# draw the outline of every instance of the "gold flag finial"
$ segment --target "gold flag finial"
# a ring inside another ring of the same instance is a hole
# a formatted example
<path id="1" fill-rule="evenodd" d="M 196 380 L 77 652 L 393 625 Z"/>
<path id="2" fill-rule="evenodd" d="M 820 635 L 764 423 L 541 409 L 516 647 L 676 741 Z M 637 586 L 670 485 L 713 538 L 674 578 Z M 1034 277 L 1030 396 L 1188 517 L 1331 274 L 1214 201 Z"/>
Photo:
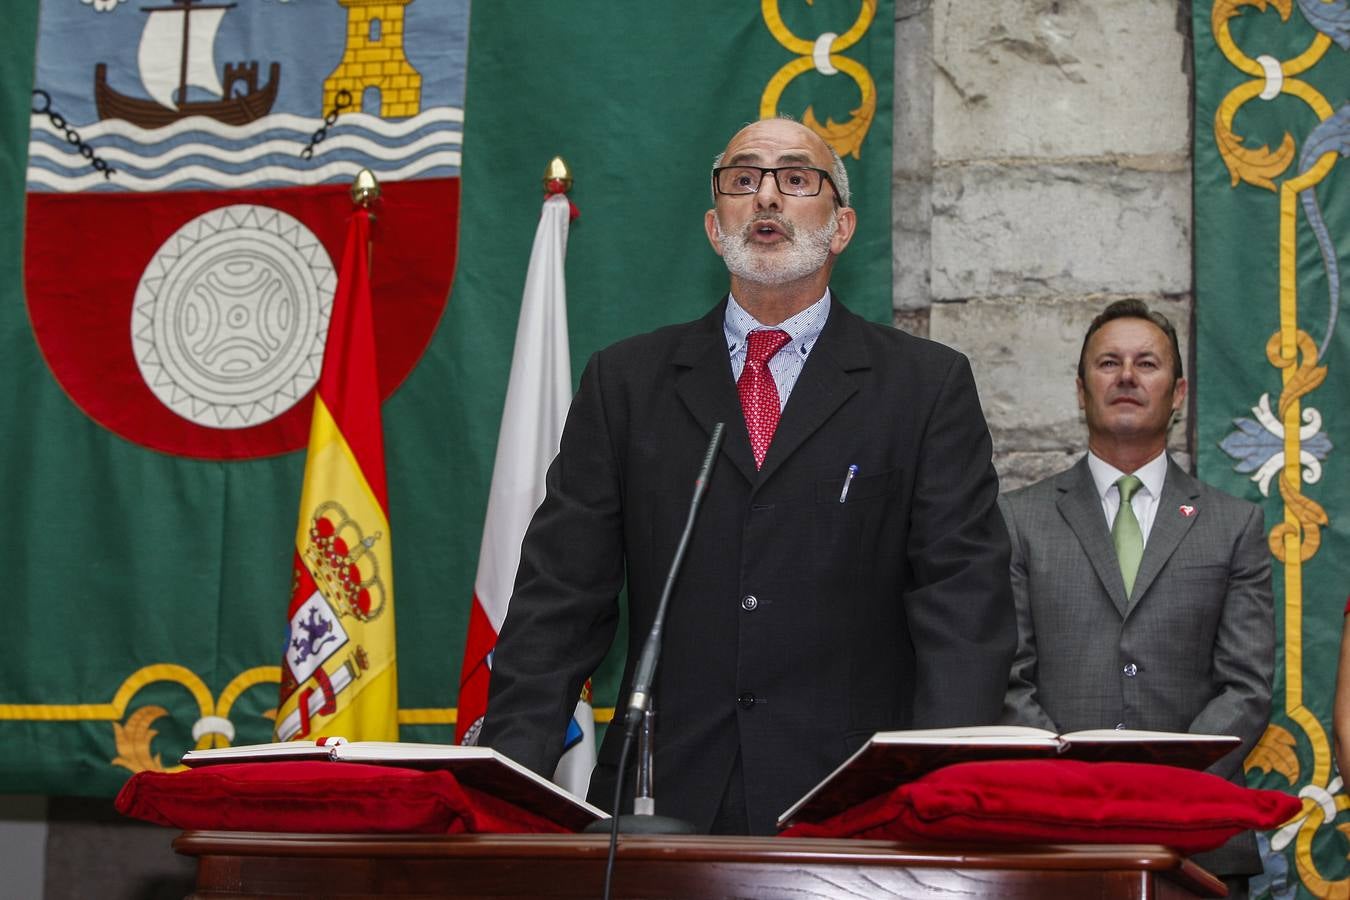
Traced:
<path id="1" fill-rule="evenodd" d="M 380 195 L 380 186 L 373 172 L 367 168 L 363 168 L 356 176 L 352 184 L 350 191 L 351 198 L 354 205 L 368 208 Z"/>
<path id="2" fill-rule="evenodd" d="M 573 185 L 573 179 L 571 171 L 566 162 L 559 156 L 554 156 L 547 165 L 543 181 L 546 193 L 551 194 L 569 192 Z"/>

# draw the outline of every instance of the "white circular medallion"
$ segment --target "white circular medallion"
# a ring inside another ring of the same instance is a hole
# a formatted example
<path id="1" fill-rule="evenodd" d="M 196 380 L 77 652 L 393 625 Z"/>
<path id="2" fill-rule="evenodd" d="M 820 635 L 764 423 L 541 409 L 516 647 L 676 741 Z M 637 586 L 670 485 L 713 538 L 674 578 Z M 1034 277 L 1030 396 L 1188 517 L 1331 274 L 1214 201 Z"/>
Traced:
<path id="1" fill-rule="evenodd" d="M 158 249 L 143 273 L 135 294 L 131 325 L 133 351 L 143 379 L 158 399 L 180 416 L 205 427 L 231 429 L 255 426 L 283 414 L 310 390 L 319 378 L 336 280 L 332 261 L 315 235 L 297 219 L 272 207 L 236 205 L 213 210 L 186 223 Z"/>

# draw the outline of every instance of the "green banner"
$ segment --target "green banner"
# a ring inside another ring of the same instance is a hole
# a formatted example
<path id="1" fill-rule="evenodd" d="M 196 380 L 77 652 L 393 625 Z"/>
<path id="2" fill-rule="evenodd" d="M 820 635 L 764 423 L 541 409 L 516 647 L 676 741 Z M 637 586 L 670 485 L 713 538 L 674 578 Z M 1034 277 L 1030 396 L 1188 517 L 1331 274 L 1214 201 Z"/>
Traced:
<path id="1" fill-rule="evenodd" d="M 1350 178 L 1345 157 L 1350 150 L 1350 6 L 1345 2 L 1220 0 L 1194 6 L 1196 93 L 1194 167 L 1198 432 L 1197 463 L 1202 479 L 1263 505 L 1271 545 L 1278 640 L 1271 726 L 1245 764 L 1251 785 L 1294 792 L 1305 800 L 1302 813 L 1284 827 L 1260 837 L 1266 874 L 1252 881 L 1252 897 L 1346 897 L 1350 892 L 1345 788 L 1332 756 L 1331 713 L 1343 613 L 1350 588 L 1350 469 L 1341 458 L 1350 446 L 1350 325 L 1340 314 L 1350 262 Z"/>
<path id="2" fill-rule="evenodd" d="M 699 316 L 725 291 L 726 274 L 702 232 L 711 160 L 741 123 L 781 112 L 815 125 L 847 160 L 859 215 L 859 233 L 836 272 L 835 291 L 851 308 L 877 321 L 891 316 L 890 238 L 892 7 L 872 0 L 818 0 L 811 4 L 693 2 L 674 7 L 530 1 L 476 4 L 469 17 L 458 260 L 451 297 L 422 357 L 383 408 L 396 593 L 402 739 L 449 741 L 483 517 L 525 270 L 543 196 L 542 179 L 549 158 L 561 154 L 573 169 L 579 220 L 572 224 L 567 269 L 573 371 L 579 373 L 590 353 L 628 334 Z M 58 382 L 38 346 L 25 304 L 24 227 L 30 127 L 48 120 L 32 114 L 38 4 L 9 11 L 0 60 L 0 189 L 14 215 L 0 234 L 0 347 L 10 389 L 0 394 L 0 505 L 10 518 L 10 637 L 0 673 L 0 791 L 109 795 L 134 771 L 172 767 L 182 752 L 200 743 L 268 741 L 276 699 L 304 451 L 237 461 L 191 459 L 145 448 L 98 425 Z M 329 33 L 341 34 L 346 10 L 335 1 L 303 5 Z M 100 239 L 73 216 L 68 226 L 69 266 Z M 611 662 L 596 679 L 596 707 L 612 707 L 618 671 Z M 363 23 L 364 39 L 404 38 L 391 21 Z M 115 161 L 114 143 L 88 139 L 91 154 Z M 132 4 L 98 4 L 107 15 L 141 16 Z M 406 54 L 415 67 L 426 58 L 409 31 Z M 98 338 L 130 342 L 130 322 Z M 399 206 L 393 202 L 379 214 L 392 228 Z M 403 6 L 412 30 L 422 3 Z M 263 4 L 280 16 L 300 5 Z M 282 90 L 296 70 L 282 60 Z"/>

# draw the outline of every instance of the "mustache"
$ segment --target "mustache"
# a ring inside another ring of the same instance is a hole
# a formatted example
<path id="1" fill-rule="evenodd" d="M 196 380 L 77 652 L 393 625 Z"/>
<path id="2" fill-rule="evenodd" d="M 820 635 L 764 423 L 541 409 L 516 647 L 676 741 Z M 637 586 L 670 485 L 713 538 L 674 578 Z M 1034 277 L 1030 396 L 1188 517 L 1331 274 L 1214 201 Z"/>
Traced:
<path id="1" fill-rule="evenodd" d="M 789 241 L 795 240 L 795 227 L 792 222 L 782 215 L 769 212 L 764 212 L 756 215 L 742 226 L 739 230 L 738 235 L 743 241 L 748 243 L 754 230 L 764 223 L 773 223 Z M 719 219 L 718 224 L 719 235 L 724 238 L 728 236 L 721 230 L 721 224 Z"/>

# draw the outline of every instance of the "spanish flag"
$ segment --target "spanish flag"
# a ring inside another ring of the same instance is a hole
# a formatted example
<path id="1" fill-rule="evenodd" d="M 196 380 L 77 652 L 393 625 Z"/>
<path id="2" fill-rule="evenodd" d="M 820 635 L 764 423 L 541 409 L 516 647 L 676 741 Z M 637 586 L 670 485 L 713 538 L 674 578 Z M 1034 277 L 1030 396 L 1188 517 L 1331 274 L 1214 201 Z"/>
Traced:
<path id="1" fill-rule="evenodd" d="M 354 740 L 397 740 L 397 691 L 393 576 L 385 469 L 368 266 L 369 213 L 360 208 L 352 214 L 333 303 L 322 371 L 316 391 L 297 527 L 286 643 L 275 732 L 277 740 L 340 736 Z"/>

